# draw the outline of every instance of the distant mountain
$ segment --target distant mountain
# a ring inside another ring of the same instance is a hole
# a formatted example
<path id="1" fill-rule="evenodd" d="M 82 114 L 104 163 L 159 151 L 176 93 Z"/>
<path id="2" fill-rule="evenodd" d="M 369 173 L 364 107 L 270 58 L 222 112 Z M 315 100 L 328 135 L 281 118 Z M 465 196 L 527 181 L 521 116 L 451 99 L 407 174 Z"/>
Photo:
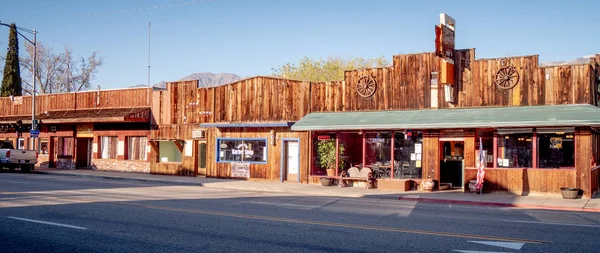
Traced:
<path id="1" fill-rule="evenodd" d="M 199 73 L 194 73 L 180 79 L 180 81 L 195 80 L 199 80 L 199 87 L 212 87 L 230 83 L 240 80 L 242 78 L 237 75 L 230 73 L 216 73 L 218 74 L 207 72 L 203 72 Z"/>
<path id="2" fill-rule="evenodd" d="M 230 73 L 219 73 L 201 72 L 197 73 L 191 74 L 180 79 L 179 81 L 199 80 L 199 83 L 198 87 L 213 87 L 222 85 L 234 82 L 243 79 L 237 75 Z M 153 88 L 165 89 L 168 82 L 162 81 L 151 86 L 155 87 Z M 148 86 L 143 84 L 139 84 L 134 86 L 130 86 L 130 88 L 141 87 L 146 87 Z"/>
<path id="3" fill-rule="evenodd" d="M 569 61 L 560 61 L 546 62 L 540 63 L 540 67 L 551 66 L 572 65 L 585 64 L 589 63 L 591 59 L 591 58 L 595 58 L 595 55 L 588 55 L 586 56 L 580 57 L 576 59 Z"/>

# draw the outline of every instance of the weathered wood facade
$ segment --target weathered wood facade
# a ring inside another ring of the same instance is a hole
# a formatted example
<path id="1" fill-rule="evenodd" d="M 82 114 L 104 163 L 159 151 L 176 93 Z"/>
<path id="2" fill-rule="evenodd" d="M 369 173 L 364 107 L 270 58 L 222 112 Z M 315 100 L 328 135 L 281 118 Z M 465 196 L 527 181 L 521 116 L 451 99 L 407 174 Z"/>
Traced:
<path id="1" fill-rule="evenodd" d="M 537 55 L 491 59 L 475 59 L 475 48 L 455 51 L 455 85 L 449 90 L 439 82 L 440 60 L 434 53 L 425 53 L 394 56 L 392 66 L 358 70 L 346 71 L 343 80 L 324 82 L 307 82 L 269 77 L 254 77 L 218 87 L 197 88 L 197 82 L 189 81 L 168 83 L 167 90 L 153 92 L 152 113 L 157 125 L 152 132 L 153 148 L 158 149 L 156 141 L 164 140 L 179 141 L 182 153 L 187 145 L 192 145 L 190 158 L 184 155 L 181 163 L 160 162 L 157 158 L 153 159 L 152 173 L 188 175 L 204 174 L 210 177 L 231 177 L 231 165 L 226 162 L 218 162 L 216 142 L 219 138 L 265 138 L 270 141 L 272 131 L 277 141 L 273 144 L 269 141 L 268 162 L 261 164 L 251 164 L 251 179 L 276 181 L 281 179 L 280 138 L 295 138 L 301 142 L 301 159 L 300 174 L 301 182 L 317 183 L 317 178 L 310 178 L 312 132 L 291 132 L 288 127 L 263 127 L 260 123 L 294 122 L 313 112 L 347 112 L 457 108 L 583 104 L 598 105 L 598 83 L 600 54 L 588 63 L 575 65 L 539 66 Z M 590 160 L 598 161 L 600 143 L 591 128 L 579 127 L 576 134 L 577 151 L 576 166 L 571 169 L 512 168 L 508 169 L 490 168 L 486 176 L 490 190 L 500 190 L 521 193 L 526 191 L 534 193 L 557 193 L 557 188 L 570 186 L 582 188 L 586 197 L 591 196 L 591 190 L 597 185 L 597 170 L 591 171 Z M 443 133 L 437 130 L 423 131 L 422 177 L 440 180 L 441 140 Z M 463 182 L 465 187 L 474 177 L 477 152 L 476 129 L 461 129 L 464 133 L 458 138 L 464 140 L 464 163 Z M 518 72 L 519 78 L 517 85 L 509 89 L 500 89 L 495 81 L 498 70 L 510 65 Z M 372 96 L 364 97 L 357 95 L 357 82 L 364 76 L 373 77 L 378 87 Z M 208 147 L 206 168 L 198 170 L 198 142 L 204 142 Z M 193 129 L 204 129 L 206 134 L 201 138 L 192 138 Z"/>
<path id="2" fill-rule="evenodd" d="M 38 138 L 33 139 L 30 134 L 32 109 L 32 96 L 0 98 L 0 138 L 12 140 L 16 147 L 34 149 L 40 152 L 38 165 L 44 167 L 52 167 L 73 169 L 77 167 L 91 167 L 99 170 L 149 172 L 150 164 L 143 156 L 147 144 L 139 143 L 132 145 L 130 137 L 138 137 L 149 138 L 152 118 L 150 108 L 153 100 L 151 88 L 132 88 L 134 89 L 101 90 L 71 93 L 37 95 L 35 110 L 40 132 Z M 101 143 L 102 136 L 113 137 L 114 142 L 113 146 L 105 148 L 105 154 L 110 152 L 110 158 L 102 158 L 101 149 L 105 144 Z M 135 146 L 135 150 L 139 155 L 129 154 L 130 146 Z"/>
<path id="3" fill-rule="evenodd" d="M 268 151 L 266 164 L 250 164 L 250 180 L 281 180 L 281 141 L 289 138 L 297 140 L 301 146 L 308 143 L 307 133 L 291 132 L 289 127 L 259 127 L 260 124 L 295 122 L 311 111 L 308 104 L 311 83 L 270 77 L 256 77 L 217 87 L 205 88 L 197 88 L 197 81 L 176 82 L 168 83 L 165 91 L 155 92 L 155 97 L 159 97 L 161 101 L 155 101 L 153 107 L 155 118 L 159 119 L 158 124 L 152 132 L 152 146 L 157 149 L 160 142 L 169 141 L 179 143 L 182 156 L 181 162 L 162 162 L 158 156 L 153 159 L 152 173 L 163 174 L 190 175 L 204 174 L 210 177 L 231 177 L 231 162 L 217 162 L 216 145 L 217 138 L 263 138 L 269 140 Z M 300 175 L 301 182 L 307 182 L 307 149 L 301 149 Z M 206 168 L 199 168 L 199 143 L 205 143 L 208 149 L 204 150 L 207 161 Z M 191 136 L 194 129 L 204 130 L 206 135 L 198 139 Z M 203 124 L 218 123 L 219 127 L 203 127 Z M 245 127 L 234 127 L 238 123 L 250 124 Z M 258 124 L 255 128 L 251 124 Z M 273 130 L 274 136 L 270 135 Z"/>

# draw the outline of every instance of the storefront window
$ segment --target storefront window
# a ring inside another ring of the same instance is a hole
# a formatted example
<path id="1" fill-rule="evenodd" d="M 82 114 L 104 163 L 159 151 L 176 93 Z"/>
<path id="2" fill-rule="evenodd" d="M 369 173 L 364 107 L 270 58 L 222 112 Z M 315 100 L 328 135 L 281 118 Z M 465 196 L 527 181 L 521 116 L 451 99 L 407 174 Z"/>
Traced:
<path id="1" fill-rule="evenodd" d="M 147 158 L 147 137 L 143 136 L 139 136 L 141 137 L 128 137 L 127 142 L 128 140 L 128 159 L 131 160 L 146 160 Z"/>
<path id="2" fill-rule="evenodd" d="M 159 141 L 159 161 L 162 162 L 182 162 L 182 154 L 173 141 Z"/>
<path id="3" fill-rule="evenodd" d="M 267 163 L 267 139 L 217 139 L 217 154 L 218 152 L 217 162 L 241 162 L 241 161 L 253 163 Z"/>
<path id="4" fill-rule="evenodd" d="M 49 146 L 48 142 L 48 138 L 40 138 L 39 141 L 38 149 L 38 153 L 42 155 L 47 155 L 48 153 Z"/>
<path id="5" fill-rule="evenodd" d="M 497 153 L 498 156 L 497 161 L 497 167 L 514 168 L 532 168 L 532 145 L 533 133 L 524 133 L 522 134 L 499 134 L 497 138 L 498 142 Z"/>
<path id="6" fill-rule="evenodd" d="M 422 167 L 423 151 L 422 140 L 423 140 L 421 131 L 403 131 L 394 133 L 394 168 L 394 178 L 422 178 Z"/>
<path id="7" fill-rule="evenodd" d="M 118 138 L 115 136 L 102 136 L 100 140 L 100 149 L 101 147 L 100 158 L 103 159 L 117 159 L 117 150 Z"/>
<path id="8" fill-rule="evenodd" d="M 391 178 L 391 148 L 392 132 L 379 132 L 377 133 L 366 133 L 366 152 L 365 157 L 367 166 L 370 166 L 373 171 L 374 176 L 377 178 Z"/>
<path id="9" fill-rule="evenodd" d="M 540 168 L 551 168 L 570 167 L 574 167 L 575 162 L 574 141 L 574 133 L 560 133 L 542 134 L 538 134 L 538 164 Z"/>
<path id="10" fill-rule="evenodd" d="M 74 138 L 72 137 L 59 137 L 58 141 L 56 143 L 56 152 L 57 156 L 64 156 L 62 157 L 68 156 L 72 157 L 73 156 Z"/>

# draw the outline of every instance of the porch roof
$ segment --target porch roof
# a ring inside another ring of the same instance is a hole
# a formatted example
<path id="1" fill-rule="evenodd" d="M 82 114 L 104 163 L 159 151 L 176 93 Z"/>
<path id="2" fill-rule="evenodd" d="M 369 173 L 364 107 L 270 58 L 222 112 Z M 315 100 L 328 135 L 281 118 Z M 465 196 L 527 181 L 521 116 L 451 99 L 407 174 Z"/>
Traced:
<path id="1" fill-rule="evenodd" d="M 283 121 L 280 121 L 276 122 L 223 122 L 207 123 L 203 123 L 199 124 L 200 127 L 204 127 L 209 128 L 209 127 L 224 128 L 239 128 L 244 127 L 248 128 L 257 127 L 255 128 L 264 127 L 288 127 L 293 126 L 294 122 Z"/>
<path id="2" fill-rule="evenodd" d="M 108 122 L 149 122 L 150 107 L 143 107 L 137 108 L 133 107 L 131 108 L 112 108 L 90 109 L 71 110 L 53 111 L 49 111 L 46 113 L 39 113 L 36 115 L 36 119 L 40 120 L 41 124 L 50 123 L 85 123 Z M 12 124 L 19 120 L 20 120 L 25 124 L 31 124 L 31 115 L 18 115 L 16 116 L 0 116 L 0 124 Z"/>
<path id="3" fill-rule="evenodd" d="M 291 127 L 293 131 L 341 130 L 382 129 L 441 129 L 474 128 L 520 127 L 563 126 L 600 126 L 600 108 L 593 105 L 578 105 L 556 105 L 509 107 L 490 107 L 447 109 L 407 110 L 393 111 L 345 112 L 325 112 L 311 113 L 307 115 Z"/>

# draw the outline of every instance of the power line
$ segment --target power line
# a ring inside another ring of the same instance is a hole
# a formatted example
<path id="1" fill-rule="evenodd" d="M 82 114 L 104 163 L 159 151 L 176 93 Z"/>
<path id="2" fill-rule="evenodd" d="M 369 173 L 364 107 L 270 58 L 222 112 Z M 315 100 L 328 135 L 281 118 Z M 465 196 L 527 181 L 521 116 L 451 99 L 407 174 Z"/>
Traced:
<path id="1" fill-rule="evenodd" d="M 144 7 L 128 9 L 124 9 L 111 11 L 101 12 L 87 13 L 68 16 L 63 17 L 63 18 L 68 19 L 84 17 L 97 16 L 101 16 L 113 14 L 132 12 L 146 11 L 147 10 L 158 9 L 188 5 L 203 3 L 210 2 L 214 0 L 199 0 L 197 1 L 193 1 L 178 3 L 159 5 Z M 34 19 L 32 20 L 36 20 L 38 19 Z"/>

